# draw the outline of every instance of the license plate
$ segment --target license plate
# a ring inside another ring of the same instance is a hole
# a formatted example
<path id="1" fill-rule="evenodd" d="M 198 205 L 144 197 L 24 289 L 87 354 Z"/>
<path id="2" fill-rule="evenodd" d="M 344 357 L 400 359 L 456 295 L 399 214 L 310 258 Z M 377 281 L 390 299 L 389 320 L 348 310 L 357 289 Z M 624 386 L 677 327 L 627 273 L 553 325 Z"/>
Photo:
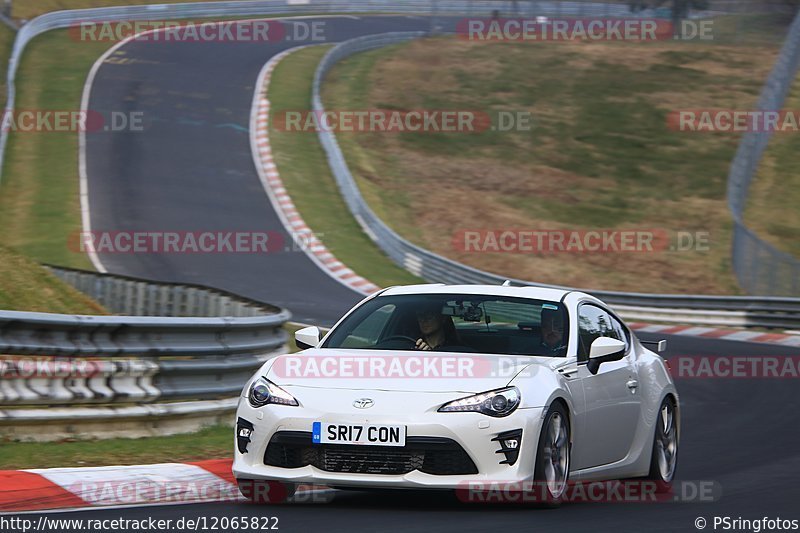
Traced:
<path id="1" fill-rule="evenodd" d="M 312 440 L 313 444 L 341 444 L 364 445 L 393 446 L 405 446 L 406 426 L 347 424 L 313 422 Z"/>

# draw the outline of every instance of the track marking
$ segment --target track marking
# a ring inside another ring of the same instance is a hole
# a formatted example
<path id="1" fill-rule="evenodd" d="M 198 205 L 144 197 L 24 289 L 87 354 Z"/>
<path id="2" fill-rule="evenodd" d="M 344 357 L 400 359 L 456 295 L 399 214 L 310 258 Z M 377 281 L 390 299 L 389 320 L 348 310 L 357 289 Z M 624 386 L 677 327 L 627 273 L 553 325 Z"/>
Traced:
<path id="1" fill-rule="evenodd" d="M 231 458 L 185 463 L 169 463 L 145 465 L 39 469 L 0 472 L 5 490 L 0 489 L 0 514 L 61 513 L 91 510 L 138 508 L 217 502 L 248 503 L 240 493 L 233 478 Z M 297 489 L 297 495 L 333 493 L 337 491 L 326 486 L 302 484 Z"/>
<path id="2" fill-rule="evenodd" d="M 791 346 L 800 346 L 800 335 L 788 333 L 770 333 L 755 331 L 727 329 L 722 328 L 700 327 L 685 325 L 663 325 L 634 322 L 628 324 L 631 330 L 643 333 L 658 333 L 720 340 Z"/>
<path id="3" fill-rule="evenodd" d="M 83 88 L 80 111 L 84 113 L 88 111 L 91 97 L 91 93 L 96 76 L 100 68 L 114 55 L 127 55 L 126 51 L 121 50 L 125 45 L 142 36 L 163 31 L 167 28 L 157 28 L 138 33 L 128 37 L 115 44 L 97 59 L 90 70 Z M 83 235 L 92 232 L 91 215 L 88 187 L 86 147 L 86 132 L 82 130 L 79 134 L 79 195 Z M 267 20 L 290 21 L 297 19 L 315 18 L 319 19 L 336 18 L 351 18 L 358 19 L 358 17 L 346 15 L 329 15 L 325 16 L 313 15 L 306 16 L 284 17 L 258 17 L 250 19 L 234 21 L 211 21 L 200 24 L 199 26 L 218 25 L 233 22 L 237 24 Z M 98 254 L 93 250 L 87 250 L 86 252 L 94 268 L 101 273 L 108 273 L 107 269 L 103 264 Z"/>
<path id="4" fill-rule="evenodd" d="M 299 236 L 305 240 L 301 244 L 302 251 L 316 264 L 318 268 L 340 283 L 361 294 L 368 295 L 380 290 L 378 286 L 361 277 L 336 259 L 305 223 L 294 205 L 284 186 L 275 163 L 269 140 L 269 127 L 270 103 L 266 96 L 271 76 L 278 63 L 288 55 L 308 46 L 299 46 L 284 51 L 271 58 L 263 67 L 256 83 L 251 111 L 250 126 L 251 150 L 255 166 L 264 190 L 268 198 L 285 229 L 291 237 Z"/>

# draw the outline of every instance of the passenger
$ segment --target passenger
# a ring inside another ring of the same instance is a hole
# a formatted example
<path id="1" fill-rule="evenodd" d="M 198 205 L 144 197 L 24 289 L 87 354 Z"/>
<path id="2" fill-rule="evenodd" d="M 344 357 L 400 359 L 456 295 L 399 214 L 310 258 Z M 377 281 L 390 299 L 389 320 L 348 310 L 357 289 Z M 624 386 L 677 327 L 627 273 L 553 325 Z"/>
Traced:
<path id="1" fill-rule="evenodd" d="M 541 311 L 541 347 L 543 351 L 543 355 L 555 355 L 566 346 L 564 335 L 564 320 L 563 313 L 559 310 L 543 307 Z"/>
<path id="2" fill-rule="evenodd" d="M 451 316 L 442 315 L 442 304 L 429 304 L 416 312 L 417 322 L 421 336 L 417 340 L 415 344 L 415 349 L 420 350 L 435 350 L 444 346 L 457 346 L 461 344 Z"/>

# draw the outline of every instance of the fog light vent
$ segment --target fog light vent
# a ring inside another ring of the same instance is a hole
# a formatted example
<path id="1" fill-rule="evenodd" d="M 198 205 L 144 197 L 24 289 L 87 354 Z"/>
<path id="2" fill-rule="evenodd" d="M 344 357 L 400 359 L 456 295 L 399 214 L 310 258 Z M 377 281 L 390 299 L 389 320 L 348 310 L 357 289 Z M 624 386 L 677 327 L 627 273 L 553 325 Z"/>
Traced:
<path id="1" fill-rule="evenodd" d="M 522 433 L 522 429 L 518 429 L 500 433 L 491 441 L 497 441 L 501 447 L 494 453 L 503 453 L 505 458 L 500 464 L 506 464 L 510 466 L 514 465 L 518 459 L 521 442 Z"/>
<path id="2" fill-rule="evenodd" d="M 251 436 L 255 426 L 250 422 L 242 418 L 238 418 L 236 428 L 236 433 L 237 445 L 239 452 L 243 454 L 248 452 L 248 446 L 251 441 Z"/>

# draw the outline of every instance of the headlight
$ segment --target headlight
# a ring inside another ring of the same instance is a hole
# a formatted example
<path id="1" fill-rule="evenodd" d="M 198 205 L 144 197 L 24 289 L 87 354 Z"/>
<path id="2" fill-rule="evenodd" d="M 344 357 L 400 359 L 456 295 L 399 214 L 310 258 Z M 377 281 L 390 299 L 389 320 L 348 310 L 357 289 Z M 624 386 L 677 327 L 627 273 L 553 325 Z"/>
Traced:
<path id="1" fill-rule="evenodd" d="M 459 399 L 445 404 L 439 408 L 438 412 L 479 412 L 486 415 L 496 417 L 503 417 L 509 415 L 518 407 L 521 402 L 521 394 L 517 387 L 508 387 L 471 396 Z"/>
<path id="2" fill-rule="evenodd" d="M 298 406 L 299 404 L 296 399 L 284 390 L 265 378 L 259 377 L 251 385 L 248 395 L 248 399 L 251 406 L 257 408 L 269 404 L 273 404 L 293 406 Z"/>

